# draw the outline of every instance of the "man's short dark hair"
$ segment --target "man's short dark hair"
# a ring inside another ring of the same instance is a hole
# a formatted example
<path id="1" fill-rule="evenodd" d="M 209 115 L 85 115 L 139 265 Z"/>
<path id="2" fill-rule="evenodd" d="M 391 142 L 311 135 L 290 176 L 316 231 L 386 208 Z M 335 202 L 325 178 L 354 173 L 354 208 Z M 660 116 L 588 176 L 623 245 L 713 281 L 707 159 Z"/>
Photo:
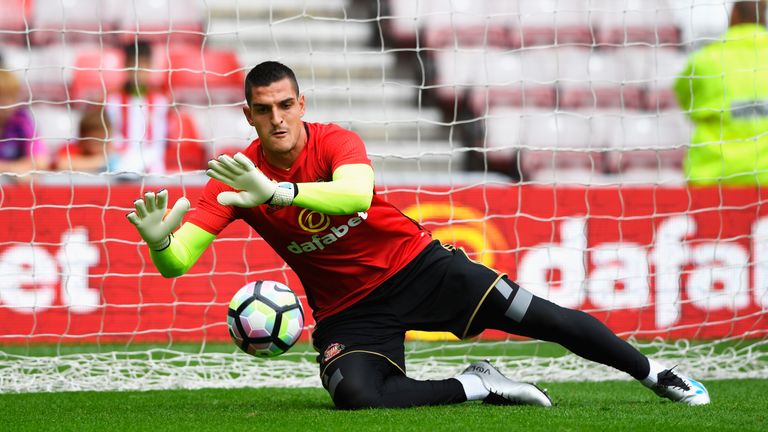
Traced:
<path id="1" fill-rule="evenodd" d="M 103 107 L 96 107 L 92 108 L 88 108 L 84 111 L 79 123 L 79 138 L 89 138 L 93 137 L 88 133 L 98 130 L 107 130 L 111 129 L 111 122 Z"/>
<path id="2" fill-rule="evenodd" d="M 152 56 L 152 46 L 148 41 L 144 40 L 138 40 L 126 43 L 123 47 L 124 52 L 126 57 L 126 64 L 135 64 L 139 58 L 150 59 Z"/>
<path id="3" fill-rule="evenodd" d="M 766 8 L 766 0 L 741 0 L 734 3 L 733 7 L 735 12 L 739 15 L 741 23 L 746 23 L 763 24 L 767 21 L 765 20 Z"/>
<path id="4" fill-rule="evenodd" d="M 297 80 L 293 70 L 281 63 L 274 61 L 267 61 L 259 64 L 250 70 L 245 79 L 245 96 L 249 107 L 251 103 L 251 88 L 255 86 L 260 87 L 266 86 L 286 78 L 290 79 L 297 97 L 299 94 L 299 88 Z"/>

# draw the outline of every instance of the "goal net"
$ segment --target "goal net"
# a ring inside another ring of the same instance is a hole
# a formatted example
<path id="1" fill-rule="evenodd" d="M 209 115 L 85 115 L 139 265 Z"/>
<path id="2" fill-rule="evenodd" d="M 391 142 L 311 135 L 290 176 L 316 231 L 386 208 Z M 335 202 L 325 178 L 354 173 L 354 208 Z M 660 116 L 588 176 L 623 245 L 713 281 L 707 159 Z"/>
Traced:
<path id="1" fill-rule="evenodd" d="M 716 41 L 728 28 L 730 0 L 377 0 L 296 0 L 263 2 L 231 0 L 0 0 L 0 124 L 16 124 L 0 136 L 0 392 L 321 385 L 309 338 L 314 324 L 300 280 L 254 231 L 241 222 L 228 227 L 187 275 L 173 279 L 161 278 L 134 228 L 125 219 L 135 199 L 148 190 L 168 189 L 172 201 L 185 195 L 194 203 L 207 179 L 203 171 L 208 158 L 242 149 L 257 136 L 242 116 L 243 78 L 259 61 L 278 60 L 294 69 L 307 102 L 305 120 L 340 124 L 362 135 L 376 172 L 377 192 L 429 229 L 435 238 L 463 247 L 470 257 L 506 274 L 536 295 L 595 315 L 617 333 L 655 358 L 693 372 L 698 379 L 768 377 L 768 211 L 761 205 L 766 192 L 758 187 L 688 187 L 683 163 L 695 137 L 690 108 L 679 105 L 673 88 L 693 52 Z M 626 375 L 541 343 L 488 330 L 475 339 L 459 341 L 449 334 L 410 332 L 406 340 L 407 373 L 420 379 L 452 376 L 473 360 L 490 357 L 508 376 L 529 380 L 586 380 L 629 379 Z M 227 305 L 238 288 L 261 278 L 283 282 L 300 294 L 307 316 L 303 341 L 281 357 L 264 360 L 247 356 L 231 342 L 226 325 Z"/>

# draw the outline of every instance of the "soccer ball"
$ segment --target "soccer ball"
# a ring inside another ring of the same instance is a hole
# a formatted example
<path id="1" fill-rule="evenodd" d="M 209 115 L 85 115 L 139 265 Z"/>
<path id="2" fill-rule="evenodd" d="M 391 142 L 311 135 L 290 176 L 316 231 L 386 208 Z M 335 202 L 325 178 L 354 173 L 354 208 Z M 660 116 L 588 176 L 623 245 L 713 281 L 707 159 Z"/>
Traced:
<path id="1" fill-rule="evenodd" d="M 283 353 L 293 346 L 302 333 L 304 325 L 304 318 L 303 311 L 300 301 L 291 289 L 285 285 L 274 281 L 257 281 L 246 284 L 235 294 L 229 305 L 227 320 L 230 334 L 235 344 L 246 353 L 259 357 L 267 357 L 276 356 Z"/>

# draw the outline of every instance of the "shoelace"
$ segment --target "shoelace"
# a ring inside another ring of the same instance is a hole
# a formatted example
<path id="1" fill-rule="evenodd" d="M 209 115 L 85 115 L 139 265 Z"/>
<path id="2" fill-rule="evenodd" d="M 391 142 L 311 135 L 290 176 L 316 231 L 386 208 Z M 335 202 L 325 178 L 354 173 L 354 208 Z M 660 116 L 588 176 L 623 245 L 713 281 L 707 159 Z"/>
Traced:
<path id="1" fill-rule="evenodd" d="M 690 387 L 678 376 L 672 370 L 677 366 L 673 366 L 675 367 L 663 371 L 658 374 L 658 386 L 667 387 L 674 387 L 679 388 L 685 391 L 689 391 Z"/>

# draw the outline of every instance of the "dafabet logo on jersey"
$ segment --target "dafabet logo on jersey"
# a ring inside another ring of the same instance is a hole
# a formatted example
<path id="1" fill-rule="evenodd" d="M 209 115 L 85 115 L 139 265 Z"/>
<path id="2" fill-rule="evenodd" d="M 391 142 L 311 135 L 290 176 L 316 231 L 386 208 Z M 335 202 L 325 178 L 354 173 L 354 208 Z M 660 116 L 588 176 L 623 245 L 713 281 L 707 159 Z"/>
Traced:
<path id="1" fill-rule="evenodd" d="M 323 231 L 329 227 L 331 221 L 329 216 L 313 210 L 304 209 L 299 213 L 298 222 L 299 226 L 305 231 L 311 233 L 317 233 Z"/>
<path id="2" fill-rule="evenodd" d="M 361 224 L 368 216 L 367 212 L 358 212 L 356 216 L 351 217 L 343 224 L 336 226 L 330 227 L 331 220 L 329 216 L 312 210 L 304 209 L 300 212 L 298 219 L 298 223 L 302 230 L 313 234 L 309 241 L 300 243 L 295 241 L 291 242 L 287 247 L 290 252 L 297 254 L 319 250 L 323 250 L 327 246 L 332 244 L 345 235 L 353 228 Z M 331 227 L 328 233 L 323 235 L 317 234 Z"/>

